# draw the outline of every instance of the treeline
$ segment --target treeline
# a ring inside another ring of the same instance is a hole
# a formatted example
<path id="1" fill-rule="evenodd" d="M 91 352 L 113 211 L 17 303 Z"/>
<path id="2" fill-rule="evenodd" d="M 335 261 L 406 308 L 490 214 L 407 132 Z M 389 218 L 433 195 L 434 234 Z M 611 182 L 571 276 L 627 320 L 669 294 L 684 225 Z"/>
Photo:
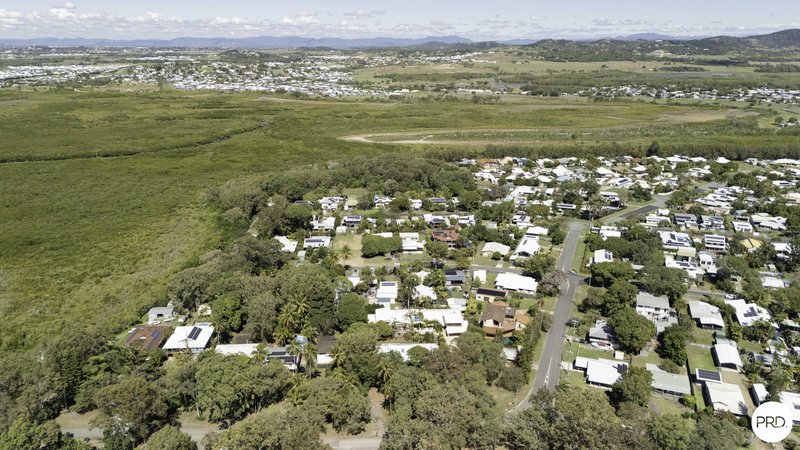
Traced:
<path id="1" fill-rule="evenodd" d="M 800 72 L 800 65 L 792 64 L 777 64 L 775 65 L 769 64 L 757 66 L 757 68 L 753 71 L 763 73 L 795 73 Z"/>

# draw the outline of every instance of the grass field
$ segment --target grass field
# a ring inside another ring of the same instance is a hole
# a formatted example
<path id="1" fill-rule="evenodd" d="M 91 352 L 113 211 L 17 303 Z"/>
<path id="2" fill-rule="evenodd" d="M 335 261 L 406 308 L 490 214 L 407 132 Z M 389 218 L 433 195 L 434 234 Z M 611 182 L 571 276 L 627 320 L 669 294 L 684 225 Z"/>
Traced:
<path id="1" fill-rule="evenodd" d="M 204 200 L 206 193 L 231 179 L 261 176 L 290 167 L 315 165 L 390 152 L 429 152 L 449 145 L 407 146 L 342 140 L 343 136 L 396 132 L 427 133 L 433 128 L 455 134 L 454 130 L 492 129 L 546 130 L 550 138 L 574 141 L 561 130 L 589 129 L 586 139 L 602 139 L 603 127 L 648 123 L 668 115 L 673 125 L 680 126 L 680 116 L 695 117 L 698 107 L 628 102 L 587 103 L 585 99 L 556 100 L 520 97 L 507 104 L 482 105 L 453 102 L 422 104 L 382 103 L 275 99 L 258 94 L 226 94 L 205 92 L 21 91 L 0 91 L 0 171 L 2 207 L 0 214 L 0 312 L 6 324 L 0 332 L 0 349 L 28 349 L 54 330 L 69 327 L 99 326 L 118 332 L 138 319 L 147 308 L 164 300 L 165 284 L 169 276 L 219 244 L 225 235 Z M 641 138 L 633 134 L 615 134 L 618 143 L 637 143 Z M 744 137 L 762 143 L 764 138 Z"/>

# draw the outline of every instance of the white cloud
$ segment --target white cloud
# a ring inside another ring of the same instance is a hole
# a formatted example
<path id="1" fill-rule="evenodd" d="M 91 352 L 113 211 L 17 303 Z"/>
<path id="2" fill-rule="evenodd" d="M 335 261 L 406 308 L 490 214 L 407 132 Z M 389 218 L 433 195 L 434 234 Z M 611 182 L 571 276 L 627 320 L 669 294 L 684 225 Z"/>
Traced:
<path id="1" fill-rule="evenodd" d="M 372 10 L 368 11 L 362 10 L 356 10 L 358 11 L 347 12 L 343 15 L 348 19 L 353 20 L 368 19 L 387 14 L 386 12 L 381 10 Z"/>
<path id="2" fill-rule="evenodd" d="M 305 26 L 316 25 L 320 23 L 317 17 L 316 13 L 310 13 L 304 12 L 299 14 L 292 17 L 284 17 L 281 22 L 286 25 L 295 26 Z"/>

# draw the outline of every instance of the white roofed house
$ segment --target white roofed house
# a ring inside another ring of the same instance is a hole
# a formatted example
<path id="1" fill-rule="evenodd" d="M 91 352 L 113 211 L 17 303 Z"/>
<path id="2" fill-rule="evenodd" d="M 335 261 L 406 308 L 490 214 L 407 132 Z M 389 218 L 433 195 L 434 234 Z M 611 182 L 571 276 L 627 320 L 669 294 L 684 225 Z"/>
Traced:
<path id="1" fill-rule="evenodd" d="M 537 237 L 529 237 L 527 236 L 522 238 L 510 259 L 512 262 L 521 259 L 530 257 L 537 253 L 540 249 L 539 238 Z"/>
<path id="2" fill-rule="evenodd" d="M 192 326 L 184 326 L 176 327 L 175 330 L 164 345 L 163 350 L 168 353 L 174 352 L 187 351 L 194 353 L 198 353 L 204 351 L 208 346 L 211 338 L 214 332 L 214 327 L 208 323 L 198 323 Z"/>
<path id="3" fill-rule="evenodd" d="M 769 289 L 781 289 L 786 287 L 784 281 L 779 278 L 772 276 L 766 276 L 761 278 L 763 287 Z"/>
<path id="4" fill-rule="evenodd" d="M 443 327 L 446 336 L 450 337 L 457 336 L 467 331 L 468 324 L 460 310 L 451 308 L 443 309 L 391 309 L 384 307 L 376 310 L 374 314 L 368 314 L 368 322 L 373 323 L 382 321 L 391 324 L 399 324 L 418 327 L 423 327 L 419 332 L 431 331 L 435 331 L 433 328 L 425 326 L 427 321 L 434 321 L 439 323 Z"/>
<path id="5" fill-rule="evenodd" d="M 779 398 L 780 402 L 784 405 L 786 409 L 792 412 L 794 425 L 800 425 L 800 394 L 794 392 L 784 391 L 779 393 Z"/>
<path id="6" fill-rule="evenodd" d="M 332 216 L 325 218 L 321 220 L 315 220 L 311 223 L 314 231 L 330 232 L 334 230 L 335 226 L 336 218 Z"/>
<path id="7" fill-rule="evenodd" d="M 501 273 L 496 276 L 495 288 L 500 289 L 528 294 L 535 294 L 538 285 L 535 279 L 531 277 L 528 277 L 512 273 Z"/>
<path id="8" fill-rule="evenodd" d="M 303 248 L 306 249 L 311 248 L 330 247 L 332 242 L 331 237 L 327 236 L 313 236 L 304 240 Z"/>
<path id="9" fill-rule="evenodd" d="M 720 329 L 724 328 L 724 321 L 719 308 L 708 303 L 697 301 L 688 301 L 689 312 L 691 317 L 696 321 L 699 327 L 709 329 Z"/>
<path id="10" fill-rule="evenodd" d="M 611 347 L 615 344 L 616 340 L 612 329 L 604 320 L 598 320 L 593 328 L 591 328 L 588 333 L 588 339 L 590 343 L 600 345 L 600 346 Z"/>
<path id="11" fill-rule="evenodd" d="M 481 252 L 483 256 L 491 256 L 495 253 L 499 253 L 500 255 L 505 256 L 510 252 L 510 247 L 506 245 L 495 242 L 487 242 L 484 246 Z"/>
<path id="12" fill-rule="evenodd" d="M 712 352 L 717 366 L 741 371 L 743 364 L 738 349 L 734 341 L 726 341 L 724 342 L 719 342 L 713 346 Z"/>
<path id="13" fill-rule="evenodd" d="M 628 370 L 627 362 L 605 359 L 592 359 L 578 356 L 574 363 L 575 368 L 585 370 L 587 384 L 598 387 L 609 388 L 622 379 L 622 375 Z"/>
<path id="14" fill-rule="evenodd" d="M 703 392 L 706 404 L 712 407 L 716 411 L 724 411 L 729 412 L 737 416 L 747 416 L 748 412 L 743 393 L 738 385 L 727 383 L 717 383 L 703 382 Z"/>
<path id="15" fill-rule="evenodd" d="M 381 281 L 378 287 L 376 294 L 376 303 L 381 304 L 392 304 L 396 302 L 398 295 L 398 288 L 399 290 L 398 282 L 394 281 Z"/>
<path id="16" fill-rule="evenodd" d="M 611 251 L 604 249 L 599 249 L 594 251 L 591 263 L 592 265 L 607 262 L 613 262 L 613 254 Z"/>
<path id="17" fill-rule="evenodd" d="M 681 374 L 676 374 L 664 371 L 654 364 L 646 363 L 646 369 L 652 373 L 652 379 L 651 386 L 654 392 L 674 397 L 680 397 L 684 395 L 691 395 L 691 388 L 688 376 Z"/>
<path id="18" fill-rule="evenodd" d="M 733 221 L 732 224 L 733 227 L 735 232 L 742 233 L 753 233 L 754 230 L 752 225 L 749 222 Z"/>
<path id="19" fill-rule="evenodd" d="M 285 236 L 275 236 L 274 239 L 278 241 L 282 246 L 282 252 L 293 253 L 297 250 L 298 241 L 292 240 Z"/>
<path id="20" fill-rule="evenodd" d="M 725 300 L 725 303 L 733 307 L 734 307 L 737 320 L 742 326 L 750 326 L 755 322 L 759 320 L 771 321 L 771 315 L 768 310 L 756 304 L 748 303 L 743 299 L 737 299 L 733 300 Z"/>

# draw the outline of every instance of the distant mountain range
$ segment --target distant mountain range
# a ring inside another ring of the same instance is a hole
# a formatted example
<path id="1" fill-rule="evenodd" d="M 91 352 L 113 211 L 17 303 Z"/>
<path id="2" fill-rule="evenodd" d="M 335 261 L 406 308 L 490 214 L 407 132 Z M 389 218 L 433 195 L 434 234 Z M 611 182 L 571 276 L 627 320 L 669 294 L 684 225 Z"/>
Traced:
<path id="1" fill-rule="evenodd" d="M 339 49 L 378 48 L 401 48 L 443 46 L 468 46 L 485 47 L 489 44 L 502 45 L 531 45 L 553 43 L 572 43 L 580 45 L 602 42 L 666 41 L 700 46 L 709 45 L 716 48 L 721 45 L 735 49 L 758 48 L 776 49 L 791 48 L 800 48 L 800 29 L 790 29 L 769 34 L 744 37 L 719 36 L 715 37 L 685 37 L 671 36 L 654 33 L 644 33 L 599 39 L 564 40 L 542 39 L 516 39 L 494 42 L 478 42 L 458 36 L 432 36 L 420 38 L 401 38 L 385 37 L 363 38 L 312 38 L 292 36 L 265 36 L 245 38 L 205 38 L 187 37 L 164 40 L 154 39 L 135 39 L 131 40 L 78 38 L 61 38 L 49 37 L 25 39 L 0 39 L 0 46 L 31 46 L 92 47 L 97 46 L 122 47 L 235 48 L 316 48 L 321 47 Z"/>

